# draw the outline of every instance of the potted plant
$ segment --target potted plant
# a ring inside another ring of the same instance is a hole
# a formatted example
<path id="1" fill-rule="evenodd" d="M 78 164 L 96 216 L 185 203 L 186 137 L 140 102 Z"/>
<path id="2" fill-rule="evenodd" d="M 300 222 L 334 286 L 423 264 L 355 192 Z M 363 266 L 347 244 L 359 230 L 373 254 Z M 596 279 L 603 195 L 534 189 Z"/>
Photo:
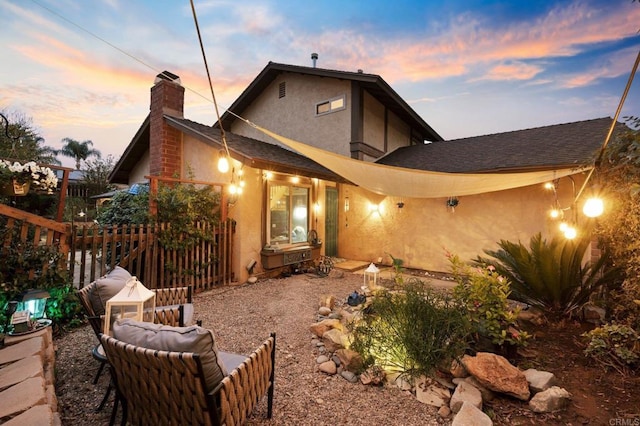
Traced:
<path id="1" fill-rule="evenodd" d="M 30 188 L 50 194 L 57 188 L 58 179 L 54 172 L 48 167 L 43 167 L 38 165 L 32 161 L 22 164 L 18 162 L 11 162 L 7 160 L 0 160 L 0 193 L 4 195 L 17 196 L 26 195 Z"/>

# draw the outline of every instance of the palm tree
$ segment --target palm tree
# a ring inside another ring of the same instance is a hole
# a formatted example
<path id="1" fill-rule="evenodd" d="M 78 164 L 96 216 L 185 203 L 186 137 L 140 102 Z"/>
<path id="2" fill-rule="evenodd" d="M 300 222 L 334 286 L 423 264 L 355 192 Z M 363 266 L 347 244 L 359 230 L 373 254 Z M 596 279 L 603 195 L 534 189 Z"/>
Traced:
<path id="1" fill-rule="evenodd" d="M 88 157 L 93 156 L 100 158 L 101 152 L 90 147 L 94 144 L 91 140 L 86 140 L 82 142 L 69 138 L 65 138 L 61 141 L 65 143 L 58 153 L 64 156 L 76 159 L 76 169 L 79 170 L 81 162 L 87 159 Z"/>

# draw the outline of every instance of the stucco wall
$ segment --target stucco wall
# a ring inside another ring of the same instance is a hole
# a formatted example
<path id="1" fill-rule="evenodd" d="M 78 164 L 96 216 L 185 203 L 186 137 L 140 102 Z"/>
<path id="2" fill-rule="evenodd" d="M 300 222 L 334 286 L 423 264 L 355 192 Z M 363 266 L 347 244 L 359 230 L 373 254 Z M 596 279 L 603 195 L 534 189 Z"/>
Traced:
<path id="1" fill-rule="evenodd" d="M 351 186 L 343 185 L 341 189 L 340 198 L 341 207 L 340 214 L 339 257 L 376 263 L 380 257 L 386 265 L 392 263 L 389 254 L 402 259 L 406 267 L 445 272 L 449 271 L 449 264 L 445 255 L 445 249 L 458 255 L 465 261 L 474 258 L 485 249 L 495 249 L 501 239 L 528 243 L 531 236 L 538 232 L 549 238 L 557 232 L 557 223 L 549 219 L 548 211 L 554 200 L 552 193 L 539 185 L 472 196 L 459 197 L 459 205 L 453 211 L 446 206 L 447 198 L 429 199 L 404 199 L 382 196 Z M 564 184 L 559 190 L 561 205 L 569 205 L 572 199 L 571 186 Z M 369 203 L 381 203 L 381 214 L 369 211 Z M 344 197 L 349 196 L 349 212 L 344 212 Z M 397 202 L 404 202 L 404 208 L 397 207 Z"/>
<path id="2" fill-rule="evenodd" d="M 241 116 L 261 126 L 284 136 L 291 137 L 302 142 L 350 157 L 349 145 L 350 139 L 350 82 L 341 80 L 312 78 L 290 73 L 284 73 L 272 82 Z M 315 111 L 316 104 L 343 95 L 345 95 L 346 109 L 324 115 L 316 116 Z M 267 140 L 265 135 L 236 119 L 230 130 L 234 133 L 261 140 Z M 279 86 L 281 82 L 286 82 L 286 97 L 278 98 Z M 269 138 L 269 142 L 276 143 Z"/>
<path id="3" fill-rule="evenodd" d="M 245 185 L 243 194 L 238 196 L 233 204 L 228 206 L 228 216 L 236 221 L 236 232 L 233 244 L 233 264 L 232 268 L 238 282 L 245 282 L 249 275 L 245 267 L 252 258 L 259 262 L 260 258 L 259 254 L 262 247 L 262 212 L 261 214 L 263 180 L 261 171 L 248 167 L 243 167 L 243 174 Z M 185 178 L 189 178 L 186 174 L 187 166 L 191 168 L 195 179 L 209 181 L 214 183 L 229 184 L 231 179 L 231 173 L 221 174 L 217 169 L 218 149 L 188 136 L 185 136 L 184 162 Z M 235 160 L 231 162 L 231 167 L 239 171 L 241 164 Z"/>
<path id="4" fill-rule="evenodd" d="M 139 161 L 135 166 L 129 175 L 129 179 L 128 184 L 132 185 L 136 183 L 146 182 L 148 179 L 145 178 L 145 176 L 149 175 L 150 160 L 150 156 L 148 151 L 143 154 L 143 155 Z"/>

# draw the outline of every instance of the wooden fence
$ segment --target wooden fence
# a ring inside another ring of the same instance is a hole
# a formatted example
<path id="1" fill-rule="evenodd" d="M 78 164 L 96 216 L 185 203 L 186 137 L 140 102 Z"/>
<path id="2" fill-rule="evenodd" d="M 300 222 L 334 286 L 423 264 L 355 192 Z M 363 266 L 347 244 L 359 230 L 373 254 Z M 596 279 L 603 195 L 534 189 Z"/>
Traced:
<path id="1" fill-rule="evenodd" d="M 70 273 L 76 276 L 76 285 L 81 288 L 101 276 L 117 265 L 126 269 L 149 288 L 168 288 L 191 285 L 196 292 L 210 289 L 217 285 L 229 284 L 233 280 L 232 265 L 233 236 L 236 228 L 231 220 L 214 225 L 203 223 L 194 224 L 203 234 L 214 235 L 212 240 L 203 238 L 185 248 L 164 248 L 159 241 L 159 236 L 170 227 L 170 224 L 128 226 L 90 227 L 75 227 L 71 237 L 70 252 L 75 257 L 69 261 Z"/>
<path id="2" fill-rule="evenodd" d="M 0 203 L 0 214 L 6 221 L 7 229 L 20 232 L 7 232 L 4 241 L 0 241 L 0 256 L 3 248 L 16 247 L 28 241 L 36 245 L 57 245 L 63 256 L 59 268 L 67 269 L 77 288 L 82 288 L 117 265 L 127 269 L 149 288 L 168 288 L 192 284 L 195 291 L 203 291 L 218 285 L 230 284 L 233 279 L 232 266 L 233 240 L 236 225 L 231 219 L 216 225 L 201 223 L 195 225 L 202 234 L 214 235 L 212 239 L 203 238 L 185 249 L 163 248 L 158 238 L 171 224 L 101 227 L 95 225 L 86 227 L 83 223 L 73 225 L 50 220 Z"/>

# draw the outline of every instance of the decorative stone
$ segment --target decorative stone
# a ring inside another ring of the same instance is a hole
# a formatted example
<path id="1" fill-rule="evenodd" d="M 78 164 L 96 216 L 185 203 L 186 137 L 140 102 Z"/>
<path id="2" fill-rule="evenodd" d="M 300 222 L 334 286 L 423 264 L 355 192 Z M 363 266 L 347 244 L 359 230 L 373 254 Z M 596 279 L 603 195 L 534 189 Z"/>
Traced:
<path id="1" fill-rule="evenodd" d="M 340 360 L 340 365 L 342 365 L 345 370 L 355 372 L 361 370 L 364 362 L 360 354 L 352 350 L 348 349 L 338 349 L 335 354 Z"/>
<path id="2" fill-rule="evenodd" d="M 322 337 L 324 333 L 331 329 L 335 329 L 336 328 L 341 330 L 343 329 L 342 325 L 339 320 L 333 319 L 325 319 L 321 321 L 316 323 L 315 323 L 310 326 L 310 332 L 318 337 Z"/>
<path id="3" fill-rule="evenodd" d="M 482 385 L 491 390 L 509 395 L 522 400 L 527 401 L 530 396 L 529 385 L 524 373 L 510 363 L 506 358 L 492 353 L 482 352 L 478 352 L 475 357 L 467 356 L 463 357 L 462 362 L 468 372 L 475 377 Z"/>
<path id="4" fill-rule="evenodd" d="M 324 316 L 328 316 L 332 312 L 330 308 L 326 307 L 322 306 L 324 307 L 320 307 L 318 311 L 319 315 Z"/>
<path id="5" fill-rule="evenodd" d="M 446 405 L 442 405 L 438 410 L 438 415 L 443 418 L 446 418 L 450 416 L 451 415 L 451 411 L 449 407 Z"/>
<path id="6" fill-rule="evenodd" d="M 450 425 L 455 426 L 492 426 L 493 424 L 492 419 L 482 411 L 476 407 L 472 404 L 465 402 L 462 406 Z"/>
<path id="7" fill-rule="evenodd" d="M 329 359 L 326 355 L 321 355 L 317 357 L 316 362 L 317 364 L 321 364 L 330 360 Z"/>
<path id="8" fill-rule="evenodd" d="M 529 406 L 532 411 L 538 413 L 545 413 L 559 410 L 565 407 L 569 402 L 571 398 L 571 394 L 564 389 L 553 385 L 552 387 L 544 391 L 537 393 L 529 402 Z"/>
<path id="9" fill-rule="evenodd" d="M 329 309 L 330 312 L 335 307 L 335 303 L 336 299 L 335 296 L 331 295 L 324 294 L 319 297 L 319 307 L 325 307 Z"/>
<path id="10" fill-rule="evenodd" d="M 331 361 L 327 361 L 325 362 L 320 364 L 318 367 L 321 372 L 331 375 L 335 375 L 337 371 L 337 368 L 335 364 Z"/>
<path id="11" fill-rule="evenodd" d="M 486 402 L 493 400 L 495 396 L 494 392 L 489 389 L 485 388 L 474 376 L 469 376 L 463 380 L 479 390 L 482 396 L 482 400 Z"/>
<path id="12" fill-rule="evenodd" d="M 451 396 L 450 391 L 439 384 L 430 377 L 422 376 L 416 379 L 415 388 L 415 392 L 416 398 L 419 402 L 436 407 L 440 407 L 448 404 Z"/>
<path id="13" fill-rule="evenodd" d="M 346 337 L 340 330 L 336 329 L 332 329 L 325 332 L 322 336 L 322 340 L 326 348 L 330 352 L 334 352 L 345 347 Z"/>
<path id="14" fill-rule="evenodd" d="M 256 283 L 258 280 L 259 279 L 255 276 L 252 276 L 248 278 L 248 282 L 252 284 Z"/>
<path id="15" fill-rule="evenodd" d="M 552 373 L 544 371 L 540 371 L 535 369 L 529 369 L 524 372 L 525 376 L 529 384 L 530 389 L 533 394 L 546 390 L 555 385 L 557 381 L 555 375 Z"/>
<path id="16" fill-rule="evenodd" d="M 449 406 L 454 414 L 461 410 L 463 403 L 468 403 L 481 410 L 482 408 L 482 396 L 479 390 L 464 380 L 456 388 L 451 398 Z"/>
<path id="17" fill-rule="evenodd" d="M 468 376 L 469 374 L 462 364 L 456 360 L 454 359 L 451 364 L 450 372 L 454 378 L 463 378 Z"/>
<path id="18" fill-rule="evenodd" d="M 350 371 L 344 370 L 340 372 L 340 374 L 344 379 L 351 383 L 356 383 L 358 380 L 358 378 L 356 374 Z"/>
<path id="19" fill-rule="evenodd" d="M 386 377 L 385 373 L 383 369 L 377 366 L 372 366 L 360 375 L 360 380 L 362 384 L 367 385 L 373 385 L 377 386 L 383 384 Z"/>
<path id="20" fill-rule="evenodd" d="M 401 374 L 397 372 L 386 372 L 386 376 L 385 380 L 388 386 L 393 386 L 405 391 L 411 391 L 413 388 L 410 378 L 408 378 Z"/>

